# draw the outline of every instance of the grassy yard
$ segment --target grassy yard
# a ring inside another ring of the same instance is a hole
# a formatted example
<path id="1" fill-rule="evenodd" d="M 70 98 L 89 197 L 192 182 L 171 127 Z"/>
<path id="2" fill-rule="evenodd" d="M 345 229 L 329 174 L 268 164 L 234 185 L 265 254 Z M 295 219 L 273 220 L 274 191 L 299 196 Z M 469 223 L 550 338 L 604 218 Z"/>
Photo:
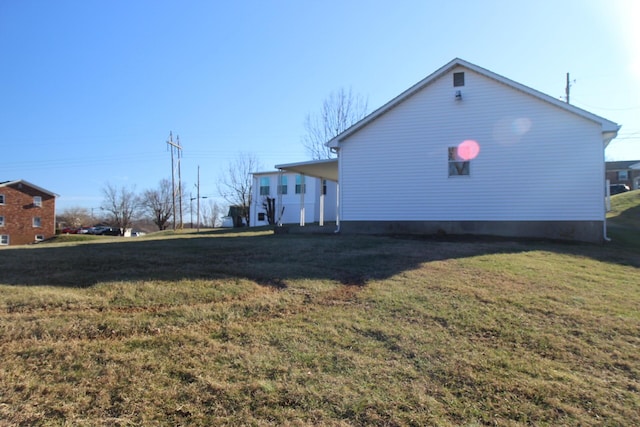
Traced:
<path id="1" fill-rule="evenodd" d="M 0 425 L 400 425 L 474 426 L 563 425 L 640 425 L 640 243 L 631 239 L 613 241 L 606 246 L 474 239 L 429 239 L 402 237 L 273 235 L 269 230 L 243 232 L 163 233 L 128 240 L 106 237 L 81 242 L 64 235 L 55 243 L 0 250 Z M 628 222 L 619 223 L 620 230 L 634 230 L 632 214 Z"/>

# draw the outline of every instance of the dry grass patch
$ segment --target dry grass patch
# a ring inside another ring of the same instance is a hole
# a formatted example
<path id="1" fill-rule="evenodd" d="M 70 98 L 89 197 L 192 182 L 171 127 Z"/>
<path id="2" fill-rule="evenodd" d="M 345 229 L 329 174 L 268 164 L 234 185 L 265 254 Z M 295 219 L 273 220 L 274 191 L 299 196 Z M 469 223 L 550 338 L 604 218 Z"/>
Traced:
<path id="1" fill-rule="evenodd" d="M 62 244 L 1 251 L 0 271 L 10 271 L 0 281 L 0 423 L 19 425 L 337 425 L 628 425 L 640 423 L 640 313 L 640 265 L 637 258 L 620 247 L 496 241 L 450 241 L 364 236 L 277 236 L 264 232 L 247 234 L 174 235 L 125 243 Z"/>

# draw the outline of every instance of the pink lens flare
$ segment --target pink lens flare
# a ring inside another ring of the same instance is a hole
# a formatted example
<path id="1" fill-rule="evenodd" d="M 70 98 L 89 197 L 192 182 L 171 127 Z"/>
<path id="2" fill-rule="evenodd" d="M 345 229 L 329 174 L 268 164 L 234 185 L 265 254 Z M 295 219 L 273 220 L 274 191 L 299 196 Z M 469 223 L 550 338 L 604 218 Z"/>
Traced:
<path id="1" fill-rule="evenodd" d="M 480 145 L 474 140 L 466 140 L 458 145 L 457 154 L 463 161 L 468 161 L 476 158 L 480 151 Z"/>

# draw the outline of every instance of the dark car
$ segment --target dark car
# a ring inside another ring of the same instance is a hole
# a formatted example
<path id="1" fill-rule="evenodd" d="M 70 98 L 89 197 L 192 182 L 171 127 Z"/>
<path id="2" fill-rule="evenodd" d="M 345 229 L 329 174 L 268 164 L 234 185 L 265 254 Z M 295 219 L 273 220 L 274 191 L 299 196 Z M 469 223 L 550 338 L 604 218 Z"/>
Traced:
<path id="1" fill-rule="evenodd" d="M 614 195 L 630 191 L 630 189 L 627 185 L 623 184 L 611 184 L 610 187 L 610 195 Z"/>
<path id="2" fill-rule="evenodd" d="M 120 233 L 120 229 L 115 227 L 104 227 L 96 234 L 103 235 L 118 236 L 122 233 Z"/>

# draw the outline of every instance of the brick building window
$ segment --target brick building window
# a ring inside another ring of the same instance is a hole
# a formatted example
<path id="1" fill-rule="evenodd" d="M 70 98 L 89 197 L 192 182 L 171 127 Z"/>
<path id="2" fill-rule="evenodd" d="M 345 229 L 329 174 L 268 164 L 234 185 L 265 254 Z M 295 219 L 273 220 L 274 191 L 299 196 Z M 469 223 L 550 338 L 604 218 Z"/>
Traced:
<path id="1" fill-rule="evenodd" d="M 8 245 L 9 243 L 9 235 L 0 235 L 0 245 Z"/>
<path id="2" fill-rule="evenodd" d="M 0 216 L 0 227 L 4 226 L 5 224 L 5 220 L 4 216 Z"/>
<path id="3" fill-rule="evenodd" d="M 41 227 L 41 217 L 33 217 L 33 227 Z"/>
<path id="4" fill-rule="evenodd" d="M 33 205 L 37 207 L 41 207 L 42 205 L 42 197 L 40 196 L 34 196 L 33 199 Z"/>
<path id="5" fill-rule="evenodd" d="M 5 203 L 5 198 L 4 194 L 0 194 L 0 205 L 4 205 Z"/>
<path id="6" fill-rule="evenodd" d="M 35 241 L 38 242 L 44 241 L 45 239 L 44 235 L 43 235 L 40 234 L 35 236 Z"/>

